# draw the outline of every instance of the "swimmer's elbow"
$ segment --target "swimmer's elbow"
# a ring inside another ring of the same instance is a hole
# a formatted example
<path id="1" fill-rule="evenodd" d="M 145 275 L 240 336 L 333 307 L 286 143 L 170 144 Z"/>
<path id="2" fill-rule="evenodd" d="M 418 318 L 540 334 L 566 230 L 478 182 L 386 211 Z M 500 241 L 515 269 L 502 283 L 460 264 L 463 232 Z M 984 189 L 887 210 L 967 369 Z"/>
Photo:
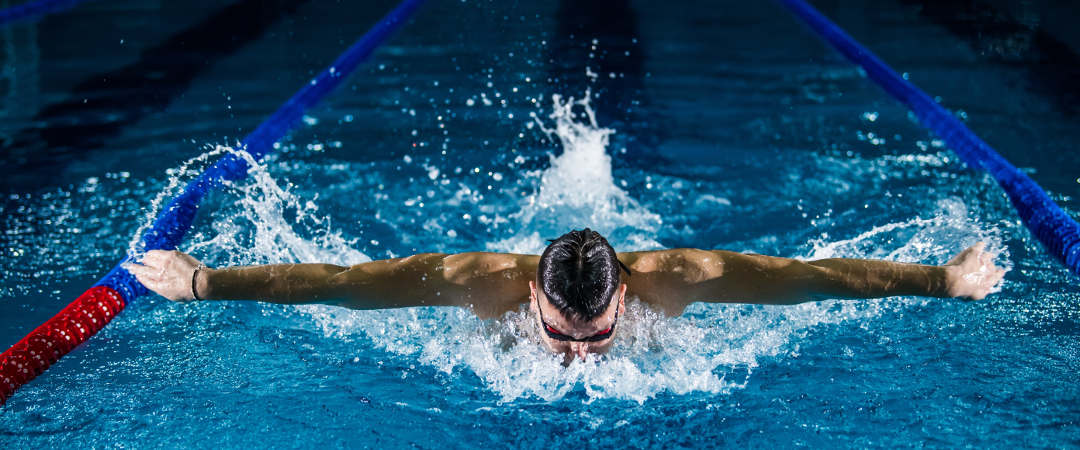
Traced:
<path id="1" fill-rule="evenodd" d="M 824 269 L 800 260 L 787 258 L 773 258 L 759 283 L 756 290 L 759 292 L 761 303 L 781 305 L 792 305 L 823 300 L 826 298 L 827 291 L 826 287 L 828 276 Z"/>
<path id="2" fill-rule="evenodd" d="M 830 298 L 829 280 L 830 276 L 827 269 L 801 260 L 792 259 L 783 269 L 783 278 L 787 281 L 781 284 L 786 287 L 784 294 L 786 304 L 797 304 L 820 301 Z"/>
<path id="3" fill-rule="evenodd" d="M 376 300 L 379 292 L 387 290 L 386 284 L 387 278 L 380 274 L 383 261 L 372 261 L 372 262 L 355 265 L 336 272 L 327 278 L 325 289 L 326 303 L 353 309 L 373 309 L 381 307 Z"/>

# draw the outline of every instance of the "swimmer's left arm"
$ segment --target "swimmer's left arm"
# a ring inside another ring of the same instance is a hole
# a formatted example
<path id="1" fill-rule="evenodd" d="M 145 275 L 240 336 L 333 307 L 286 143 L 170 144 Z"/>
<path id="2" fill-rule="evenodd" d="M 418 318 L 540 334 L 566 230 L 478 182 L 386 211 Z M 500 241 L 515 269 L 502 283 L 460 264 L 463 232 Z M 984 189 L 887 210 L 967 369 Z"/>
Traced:
<path id="1" fill-rule="evenodd" d="M 279 264 L 207 268 L 190 255 L 177 251 L 149 250 L 140 261 L 128 263 L 125 267 L 139 282 L 152 291 L 168 299 L 179 302 L 188 302 L 194 300 L 252 300 L 283 304 L 336 303 L 340 301 L 340 288 L 330 280 L 350 268 L 331 264 Z"/>
<path id="2" fill-rule="evenodd" d="M 762 255 L 688 249 L 670 250 L 671 255 L 656 255 L 650 269 L 659 275 L 639 277 L 652 282 L 650 287 L 666 292 L 667 302 L 678 301 L 679 305 L 666 305 L 665 309 L 681 311 L 681 307 L 696 301 L 771 304 L 793 304 L 832 298 L 877 298 L 901 295 L 982 299 L 1003 278 L 1004 270 L 995 266 L 981 243 L 964 250 L 943 266 L 938 266 L 865 259 L 836 258 L 808 261 Z M 630 282 L 633 289 L 635 273 Z"/>
<path id="3" fill-rule="evenodd" d="M 466 306 L 482 317 L 494 317 L 516 307 L 528 297 L 528 282 L 536 271 L 537 256 L 480 252 L 454 254 L 424 253 L 401 258 L 371 261 L 350 266 L 311 263 L 295 264 L 279 264 L 196 269 L 201 263 L 189 255 L 176 251 L 153 250 L 148 252 L 140 263 L 131 263 L 126 267 L 146 287 L 171 300 L 185 302 L 197 298 L 203 300 L 252 300 L 283 304 L 331 304 L 357 309 L 375 309 L 420 306 Z"/>

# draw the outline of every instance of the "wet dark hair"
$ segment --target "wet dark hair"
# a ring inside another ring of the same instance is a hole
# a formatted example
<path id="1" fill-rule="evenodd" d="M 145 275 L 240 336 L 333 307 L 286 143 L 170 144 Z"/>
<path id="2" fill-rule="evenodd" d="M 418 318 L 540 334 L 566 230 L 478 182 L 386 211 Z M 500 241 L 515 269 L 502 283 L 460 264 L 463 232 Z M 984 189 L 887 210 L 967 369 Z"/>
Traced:
<path id="1" fill-rule="evenodd" d="M 565 315 L 581 320 L 587 321 L 599 316 L 606 310 L 620 283 L 620 268 L 630 275 L 630 270 L 618 260 L 614 250 L 604 237 L 589 228 L 583 230 L 574 230 L 556 239 L 552 239 L 540 258 L 537 276 L 538 284 L 550 302 L 554 305 Z"/>

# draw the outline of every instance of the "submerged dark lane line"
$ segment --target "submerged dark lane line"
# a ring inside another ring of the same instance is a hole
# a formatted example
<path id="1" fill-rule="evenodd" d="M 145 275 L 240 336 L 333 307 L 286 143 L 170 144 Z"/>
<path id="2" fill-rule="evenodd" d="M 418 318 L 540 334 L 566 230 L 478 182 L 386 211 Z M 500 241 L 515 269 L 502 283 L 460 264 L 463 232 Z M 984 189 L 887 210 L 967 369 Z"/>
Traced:
<path id="1" fill-rule="evenodd" d="M 38 173 L 57 164 L 85 158 L 84 151 L 103 147 L 107 139 L 117 135 L 146 116 L 162 111 L 187 90 L 195 78 L 209 67 L 260 37 L 275 23 L 291 15 L 308 0 L 241 0 L 218 11 L 203 21 L 173 35 L 163 42 L 142 52 L 138 60 L 118 69 L 88 76 L 68 93 L 66 99 L 43 108 L 31 120 L 35 125 L 17 131 L 11 140 L 2 145 L 9 162 L 15 165 L 13 172 Z"/>

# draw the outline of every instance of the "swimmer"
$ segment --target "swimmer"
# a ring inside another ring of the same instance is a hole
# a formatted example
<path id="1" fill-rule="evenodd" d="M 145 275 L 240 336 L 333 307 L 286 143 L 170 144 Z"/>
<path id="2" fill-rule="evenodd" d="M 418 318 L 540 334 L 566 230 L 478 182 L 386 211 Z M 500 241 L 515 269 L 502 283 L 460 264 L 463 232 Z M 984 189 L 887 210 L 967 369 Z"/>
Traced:
<path id="1" fill-rule="evenodd" d="M 672 317 L 680 314 L 692 302 L 714 302 L 789 305 L 826 299 L 858 299 L 900 296 L 954 297 L 982 300 L 1003 277 L 1005 271 L 994 264 L 983 243 L 975 244 L 940 266 L 861 259 L 834 258 L 811 261 L 717 250 L 679 249 L 617 253 L 599 233 L 588 229 L 572 231 L 552 241 L 541 255 L 474 252 L 455 254 L 426 253 L 400 258 L 367 262 L 348 267 L 329 264 L 281 264 L 210 269 L 182 251 L 149 250 L 141 262 L 127 267 L 144 286 L 175 302 L 248 299 L 281 304 L 326 304 L 357 309 L 374 309 L 422 306 L 465 306 L 482 318 L 496 318 L 527 303 L 544 343 L 551 351 L 564 354 L 568 361 L 592 353 L 604 353 L 611 346 L 628 296 L 635 297 Z"/>

